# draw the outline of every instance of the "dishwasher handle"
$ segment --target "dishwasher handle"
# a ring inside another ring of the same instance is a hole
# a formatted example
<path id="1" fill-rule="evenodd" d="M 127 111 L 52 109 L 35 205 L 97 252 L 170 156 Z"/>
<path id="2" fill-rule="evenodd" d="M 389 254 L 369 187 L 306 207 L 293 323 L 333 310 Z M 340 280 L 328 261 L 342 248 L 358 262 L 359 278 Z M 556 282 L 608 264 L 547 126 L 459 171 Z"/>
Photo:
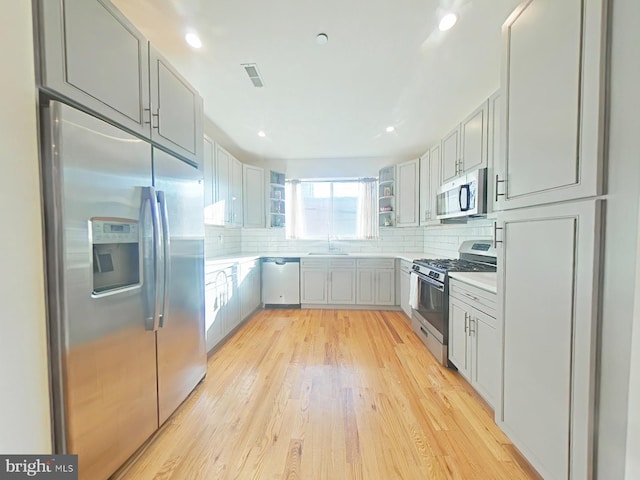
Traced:
<path id="1" fill-rule="evenodd" d="M 299 257 L 265 257 L 263 258 L 262 259 L 262 263 L 274 263 L 277 265 L 284 265 L 290 263 L 297 263 L 301 262 Z"/>

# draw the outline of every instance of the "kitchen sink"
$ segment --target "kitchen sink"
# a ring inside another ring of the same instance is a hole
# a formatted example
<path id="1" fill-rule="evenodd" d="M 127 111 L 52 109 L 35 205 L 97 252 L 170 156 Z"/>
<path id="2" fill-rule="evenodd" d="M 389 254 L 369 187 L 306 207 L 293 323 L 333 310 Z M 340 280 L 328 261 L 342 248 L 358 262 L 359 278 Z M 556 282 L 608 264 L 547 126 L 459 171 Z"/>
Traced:
<path id="1" fill-rule="evenodd" d="M 348 256 L 349 254 L 350 253 L 342 252 L 311 252 L 307 254 L 309 255 L 324 256 Z"/>

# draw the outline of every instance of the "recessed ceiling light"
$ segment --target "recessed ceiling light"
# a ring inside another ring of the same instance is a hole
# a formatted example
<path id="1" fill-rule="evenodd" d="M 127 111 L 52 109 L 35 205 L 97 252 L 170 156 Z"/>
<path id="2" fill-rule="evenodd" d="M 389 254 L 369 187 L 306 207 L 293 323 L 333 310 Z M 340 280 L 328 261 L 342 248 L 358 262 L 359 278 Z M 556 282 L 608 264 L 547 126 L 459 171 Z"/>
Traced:
<path id="1" fill-rule="evenodd" d="M 387 133 L 391 133 L 391 132 L 395 131 L 395 127 L 393 126 L 389 126 L 385 128 Z"/>
<path id="2" fill-rule="evenodd" d="M 453 13 L 449 13 L 444 16 L 441 20 L 439 24 L 439 29 L 442 31 L 446 31 L 452 28 L 456 23 L 458 18 L 456 14 Z"/>
<path id="3" fill-rule="evenodd" d="M 202 47 L 202 42 L 198 35 L 196 33 L 190 32 L 185 35 L 185 39 L 188 44 L 194 48 L 198 49 Z"/>
<path id="4" fill-rule="evenodd" d="M 263 131 L 259 131 L 258 134 L 258 136 L 263 138 L 266 137 L 266 133 Z"/>
<path id="5" fill-rule="evenodd" d="M 327 43 L 328 41 L 328 35 L 324 33 L 321 33 L 317 35 L 316 39 L 316 43 L 319 45 L 323 45 Z"/>

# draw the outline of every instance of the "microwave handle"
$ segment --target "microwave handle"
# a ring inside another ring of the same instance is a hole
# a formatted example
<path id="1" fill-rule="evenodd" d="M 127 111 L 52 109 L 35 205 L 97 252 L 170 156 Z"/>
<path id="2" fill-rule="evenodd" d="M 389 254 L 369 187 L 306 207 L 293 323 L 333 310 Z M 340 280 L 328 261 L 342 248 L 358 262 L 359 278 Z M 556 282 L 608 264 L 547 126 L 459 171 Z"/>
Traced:
<path id="1" fill-rule="evenodd" d="M 471 191 L 469 183 L 464 185 L 459 186 L 459 202 L 460 210 L 461 212 L 468 211 L 470 208 L 471 196 Z M 462 200 L 462 194 L 463 190 L 466 190 L 466 206 L 463 207 Z"/>

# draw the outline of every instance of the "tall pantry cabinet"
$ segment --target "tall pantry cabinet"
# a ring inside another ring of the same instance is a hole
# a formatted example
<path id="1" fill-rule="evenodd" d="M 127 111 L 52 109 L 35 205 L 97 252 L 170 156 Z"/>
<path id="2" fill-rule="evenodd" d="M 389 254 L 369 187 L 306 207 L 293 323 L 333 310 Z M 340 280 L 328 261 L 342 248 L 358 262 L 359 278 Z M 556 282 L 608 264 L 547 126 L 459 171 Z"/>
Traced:
<path id="1" fill-rule="evenodd" d="M 598 259 L 602 202 L 603 139 L 606 0 L 559 2 L 551 0 L 528 0 L 515 10 L 503 26 L 502 124 L 502 137 L 492 183 L 494 209 L 498 211 L 494 232 L 498 255 L 498 315 L 502 330 L 502 387 L 496 410 L 496 421 L 545 479 L 591 478 L 593 465 L 596 328 L 598 309 Z"/>

